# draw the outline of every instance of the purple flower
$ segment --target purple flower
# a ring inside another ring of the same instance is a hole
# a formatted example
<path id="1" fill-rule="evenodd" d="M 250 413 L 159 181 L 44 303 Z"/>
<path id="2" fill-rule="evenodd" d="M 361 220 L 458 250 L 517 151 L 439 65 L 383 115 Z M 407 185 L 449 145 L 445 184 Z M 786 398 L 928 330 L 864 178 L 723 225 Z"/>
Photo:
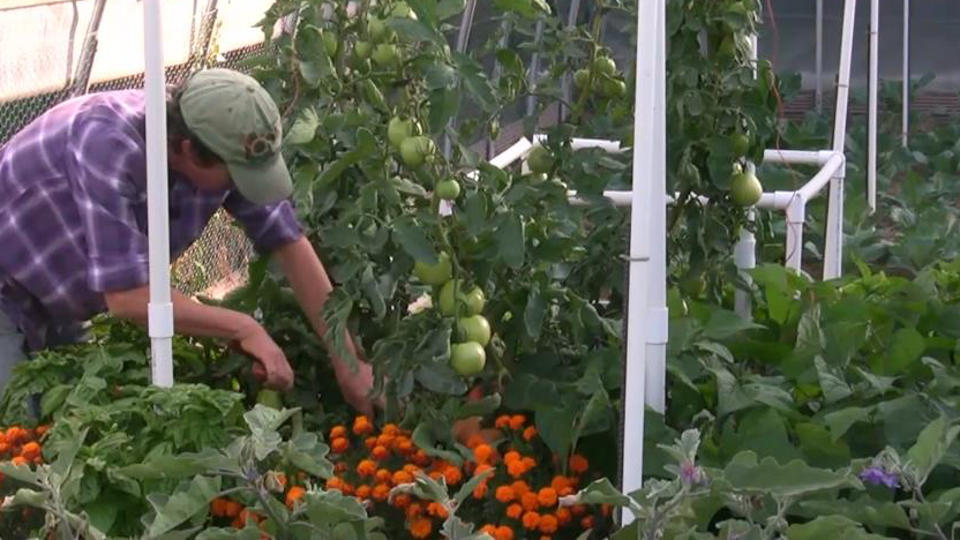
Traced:
<path id="1" fill-rule="evenodd" d="M 895 488 L 899 487 L 898 476 L 896 473 L 885 471 L 882 467 L 872 466 L 864 469 L 859 476 L 862 481 L 876 485 L 882 485 L 891 488 Z"/>
<path id="2" fill-rule="evenodd" d="M 699 485 L 703 480 L 703 471 L 691 461 L 684 461 L 681 465 L 680 473 L 681 479 L 686 485 Z"/>

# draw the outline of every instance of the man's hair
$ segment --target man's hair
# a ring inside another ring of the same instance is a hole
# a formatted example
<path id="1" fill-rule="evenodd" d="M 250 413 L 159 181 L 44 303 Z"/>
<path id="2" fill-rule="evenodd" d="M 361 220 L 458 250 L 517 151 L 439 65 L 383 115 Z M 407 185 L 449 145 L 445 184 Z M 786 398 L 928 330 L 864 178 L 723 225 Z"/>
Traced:
<path id="1" fill-rule="evenodd" d="M 188 127 L 180 109 L 180 98 L 189 80 L 189 75 L 183 82 L 176 86 L 170 86 L 167 90 L 167 133 L 168 143 L 178 149 L 182 146 L 182 141 L 187 140 L 191 142 L 191 146 L 196 153 L 201 164 L 208 166 L 223 163 L 222 159 L 197 137 Z"/>

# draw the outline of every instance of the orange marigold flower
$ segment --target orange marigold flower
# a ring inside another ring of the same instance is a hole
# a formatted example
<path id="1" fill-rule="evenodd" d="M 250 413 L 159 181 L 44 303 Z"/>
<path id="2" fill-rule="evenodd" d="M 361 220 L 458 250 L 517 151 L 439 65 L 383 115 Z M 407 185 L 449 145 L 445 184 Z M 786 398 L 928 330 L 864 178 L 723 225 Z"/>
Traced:
<path id="1" fill-rule="evenodd" d="M 413 482 L 413 478 L 412 474 L 403 470 L 399 470 L 394 472 L 392 476 L 392 482 L 396 485 Z"/>
<path id="2" fill-rule="evenodd" d="M 532 441 L 536 436 L 538 432 L 537 428 L 533 426 L 529 426 L 523 430 L 523 435 L 524 440 L 528 441 Z"/>
<path id="3" fill-rule="evenodd" d="M 496 537 L 497 526 L 490 524 L 488 524 L 481 527 L 480 531 L 489 535 L 494 538 Z"/>
<path id="4" fill-rule="evenodd" d="M 236 517 L 240 514 L 243 509 L 243 507 L 239 502 L 227 500 L 224 506 L 224 511 L 225 517 Z"/>
<path id="5" fill-rule="evenodd" d="M 476 476 L 485 473 L 485 472 L 493 469 L 493 466 L 489 464 L 479 464 L 476 468 L 474 472 L 474 476 Z"/>
<path id="6" fill-rule="evenodd" d="M 41 451 L 40 445 L 36 442 L 31 441 L 23 445 L 21 451 L 21 455 L 26 458 L 31 460 L 39 455 Z"/>
<path id="7" fill-rule="evenodd" d="M 487 482 L 482 482 L 474 488 L 473 495 L 474 499 L 482 499 L 487 496 L 488 491 L 488 487 Z"/>
<path id="8" fill-rule="evenodd" d="M 524 457 L 521 461 L 523 465 L 527 471 L 532 470 L 536 465 L 536 461 L 531 457 Z"/>
<path id="9" fill-rule="evenodd" d="M 416 465 L 407 463 L 403 466 L 402 470 L 403 470 L 415 476 L 415 472 L 416 473 L 422 470 Z"/>
<path id="10" fill-rule="evenodd" d="M 494 535 L 495 540 L 514 540 L 514 531 L 510 527 L 505 525 L 502 525 L 496 528 Z"/>
<path id="11" fill-rule="evenodd" d="M 527 511 L 522 517 L 522 523 L 525 528 L 532 530 L 536 529 L 540 523 L 541 517 L 537 512 L 531 511 Z"/>
<path id="12" fill-rule="evenodd" d="M 364 459 L 360 461 L 356 468 L 356 473 L 362 477 L 373 476 L 377 469 L 377 463 L 371 460 Z"/>
<path id="13" fill-rule="evenodd" d="M 372 496 L 375 500 L 380 501 L 386 500 L 388 496 L 390 491 L 390 487 L 386 484 L 381 483 L 375 486 L 372 491 Z"/>
<path id="14" fill-rule="evenodd" d="M 369 437 L 367 437 L 364 442 L 365 446 L 370 450 L 373 450 L 377 445 L 377 437 L 373 436 Z"/>
<path id="15" fill-rule="evenodd" d="M 415 450 L 415 447 L 410 439 L 403 437 L 397 438 L 394 446 L 399 453 L 406 455 L 412 454 Z"/>
<path id="16" fill-rule="evenodd" d="M 349 468 L 348 464 L 344 461 L 340 461 L 335 464 L 334 469 L 335 473 L 339 473 L 338 474 L 346 472 Z"/>
<path id="17" fill-rule="evenodd" d="M 443 473 L 441 471 L 437 470 L 433 470 L 428 473 L 428 476 L 432 479 L 436 481 L 438 481 L 443 477 Z"/>
<path id="18" fill-rule="evenodd" d="M 445 506 L 440 503 L 434 502 L 428 503 L 427 511 L 429 514 L 437 517 L 445 520 L 448 516 L 448 512 Z"/>
<path id="19" fill-rule="evenodd" d="M 557 490 L 558 496 L 568 496 L 574 494 L 574 489 L 570 487 L 564 487 Z"/>
<path id="20" fill-rule="evenodd" d="M 587 459 L 583 456 L 579 454 L 573 454 L 569 460 L 569 466 L 572 471 L 577 474 L 582 474 L 587 471 L 589 467 L 589 463 Z"/>
<path id="21" fill-rule="evenodd" d="M 467 440 L 466 446 L 471 449 L 475 449 L 478 446 L 487 442 L 485 438 L 481 434 L 475 433 L 469 436 Z"/>
<path id="22" fill-rule="evenodd" d="M 522 497 L 526 493 L 530 492 L 530 487 L 526 482 L 521 480 L 517 480 L 512 483 L 511 486 L 518 497 Z"/>
<path id="23" fill-rule="evenodd" d="M 520 498 L 521 505 L 523 506 L 524 510 L 531 511 L 536 511 L 539 507 L 539 501 L 536 493 L 531 491 L 523 494 Z"/>
<path id="24" fill-rule="evenodd" d="M 357 435 L 365 435 L 373 432 L 373 426 L 369 420 L 366 416 L 361 415 L 357 416 L 353 424 L 353 433 Z"/>
<path id="25" fill-rule="evenodd" d="M 41 425 L 36 427 L 34 431 L 35 431 L 37 437 L 41 437 L 48 431 L 50 426 L 46 425 Z"/>
<path id="26" fill-rule="evenodd" d="M 424 452 L 422 450 L 418 450 L 413 456 L 412 461 L 416 464 L 422 467 L 428 465 L 430 462 L 430 457 Z"/>
<path id="27" fill-rule="evenodd" d="M 517 503 L 513 503 L 508 506 L 506 510 L 506 514 L 508 518 L 515 519 L 520 519 L 523 513 L 523 507 Z"/>
<path id="28" fill-rule="evenodd" d="M 561 507 L 556 510 L 556 515 L 558 522 L 561 526 L 568 524 L 572 521 L 572 515 L 570 509 L 565 507 Z"/>
<path id="29" fill-rule="evenodd" d="M 495 420 L 495 427 L 500 428 L 505 428 L 510 426 L 511 418 L 507 415 L 502 415 Z"/>
<path id="30" fill-rule="evenodd" d="M 586 513 L 587 509 L 586 505 L 580 504 L 576 504 L 571 507 L 571 513 L 575 516 L 580 516 Z"/>
<path id="31" fill-rule="evenodd" d="M 335 489 L 340 490 L 343 486 L 343 480 L 337 476 L 333 476 L 326 481 L 326 489 Z"/>
<path id="32" fill-rule="evenodd" d="M 391 503 L 394 507 L 399 508 L 405 508 L 412 503 L 412 498 L 410 495 L 403 493 L 394 496 Z"/>
<path id="33" fill-rule="evenodd" d="M 392 435 L 399 435 L 400 431 L 397 425 L 392 423 L 388 423 L 383 426 L 382 430 L 381 430 L 383 434 Z"/>
<path id="34" fill-rule="evenodd" d="M 451 465 L 445 468 L 443 472 L 443 475 L 446 481 L 447 485 L 455 485 L 459 483 L 462 479 L 462 474 L 459 468 Z"/>
<path id="35" fill-rule="evenodd" d="M 539 527 L 540 531 L 547 534 L 551 534 L 557 531 L 558 527 L 558 519 L 554 515 L 546 514 L 541 516 Z"/>
<path id="36" fill-rule="evenodd" d="M 395 437 L 391 435 L 382 434 L 377 437 L 377 444 L 384 447 L 389 448 L 391 447 L 395 439 Z"/>
<path id="37" fill-rule="evenodd" d="M 549 487 L 545 487 L 540 490 L 537 496 L 539 502 L 542 507 L 552 507 L 556 505 L 558 497 L 557 493 L 554 489 Z"/>
<path id="38" fill-rule="evenodd" d="M 285 498 L 285 502 L 287 507 L 292 510 L 297 502 L 302 499 L 305 494 L 305 489 L 300 486 L 293 486 L 287 493 Z"/>
<path id="39" fill-rule="evenodd" d="M 346 452 L 349 448 L 349 441 L 344 437 L 333 439 L 331 446 L 333 452 L 339 454 Z"/>
<path id="40" fill-rule="evenodd" d="M 341 488 L 342 493 L 345 495 L 349 496 L 354 494 L 355 487 L 350 483 L 344 482 Z"/>
<path id="41" fill-rule="evenodd" d="M 413 502 L 405 510 L 405 514 L 408 519 L 412 519 L 419 516 L 423 514 L 423 509 L 420 503 Z"/>
<path id="42" fill-rule="evenodd" d="M 499 501 L 503 503 L 508 503 L 516 498 L 516 494 L 510 486 L 504 486 L 496 487 L 495 494 L 495 498 Z"/>
<path id="43" fill-rule="evenodd" d="M 376 459 L 381 460 L 385 459 L 389 456 L 389 452 L 386 447 L 381 445 L 377 445 L 372 449 L 371 455 Z"/>
<path id="44" fill-rule="evenodd" d="M 587 515 L 582 518 L 580 524 L 583 529 L 592 529 L 594 525 L 594 517 L 591 515 Z"/>
<path id="45" fill-rule="evenodd" d="M 521 477 L 527 472 L 527 468 L 522 461 L 512 461 L 507 464 L 507 471 L 512 477 L 517 478 Z"/>
<path id="46" fill-rule="evenodd" d="M 489 462 L 493 454 L 493 450 L 491 446 L 487 444 L 481 444 L 474 447 L 474 454 L 475 458 L 478 463 L 485 463 Z"/>
<path id="47" fill-rule="evenodd" d="M 519 430 L 525 425 L 526 421 L 526 417 L 523 415 L 515 415 L 510 418 L 510 428 L 514 430 Z"/>
<path id="48" fill-rule="evenodd" d="M 22 456 L 16 456 L 11 459 L 14 466 L 27 465 L 29 465 L 29 460 Z"/>
<path id="49" fill-rule="evenodd" d="M 213 516 L 218 517 L 226 517 L 226 507 L 228 501 L 222 498 L 215 498 L 210 504 L 210 512 Z"/>
<path id="50" fill-rule="evenodd" d="M 521 460 L 521 456 L 518 451 L 511 450 L 504 455 L 504 462 L 508 464 L 519 461 Z"/>
<path id="51" fill-rule="evenodd" d="M 347 434 L 347 430 L 345 426 L 341 425 L 335 425 L 330 431 L 330 440 L 337 438 L 345 437 Z"/>
<path id="52" fill-rule="evenodd" d="M 561 475 L 557 475 L 552 479 L 551 484 L 552 488 L 558 491 L 563 488 L 569 485 L 567 478 Z"/>
<path id="53" fill-rule="evenodd" d="M 367 499 L 371 496 L 372 490 L 371 486 L 363 484 L 357 486 L 355 494 L 357 498 L 363 499 Z"/>
<path id="54" fill-rule="evenodd" d="M 432 521 L 428 518 L 416 518 L 410 522 L 409 527 L 410 534 L 415 538 L 421 539 L 429 537 L 432 532 Z"/>
<path id="55" fill-rule="evenodd" d="M 388 469 L 382 468 L 377 470 L 375 474 L 375 478 L 378 482 L 382 483 L 386 483 L 391 482 L 392 474 Z"/>

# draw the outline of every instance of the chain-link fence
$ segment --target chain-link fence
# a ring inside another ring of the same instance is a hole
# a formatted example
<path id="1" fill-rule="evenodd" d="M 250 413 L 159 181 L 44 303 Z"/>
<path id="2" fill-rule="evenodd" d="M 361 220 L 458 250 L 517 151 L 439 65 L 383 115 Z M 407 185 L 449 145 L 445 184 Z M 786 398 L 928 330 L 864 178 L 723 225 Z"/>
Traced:
<path id="1" fill-rule="evenodd" d="M 0 73 L 0 146 L 49 108 L 67 99 L 87 93 L 143 87 L 142 3 L 136 0 L 16 0 L 0 4 L 0 50 L 4 50 Z M 255 26 L 270 4 L 270 0 L 164 0 L 164 57 L 167 63 L 166 76 L 169 84 L 178 84 L 189 74 L 202 67 L 225 67 L 243 71 L 243 60 L 262 52 L 262 33 Z M 175 262 L 172 277 L 176 287 L 186 293 L 221 294 L 244 281 L 247 262 L 253 253 L 252 246 L 230 217 L 221 211 L 216 214 L 201 237 Z"/>

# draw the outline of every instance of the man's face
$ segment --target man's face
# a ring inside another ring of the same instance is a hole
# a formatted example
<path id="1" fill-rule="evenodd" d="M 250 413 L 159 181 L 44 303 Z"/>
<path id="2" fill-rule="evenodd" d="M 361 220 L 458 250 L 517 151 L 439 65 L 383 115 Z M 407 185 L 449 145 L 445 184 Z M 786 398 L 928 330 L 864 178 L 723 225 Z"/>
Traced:
<path id="1" fill-rule="evenodd" d="M 200 160 L 196 152 L 192 147 L 190 141 L 185 140 L 177 153 L 177 168 L 199 191 L 220 191 L 231 189 L 233 185 L 227 166 L 223 163 L 208 164 Z"/>

